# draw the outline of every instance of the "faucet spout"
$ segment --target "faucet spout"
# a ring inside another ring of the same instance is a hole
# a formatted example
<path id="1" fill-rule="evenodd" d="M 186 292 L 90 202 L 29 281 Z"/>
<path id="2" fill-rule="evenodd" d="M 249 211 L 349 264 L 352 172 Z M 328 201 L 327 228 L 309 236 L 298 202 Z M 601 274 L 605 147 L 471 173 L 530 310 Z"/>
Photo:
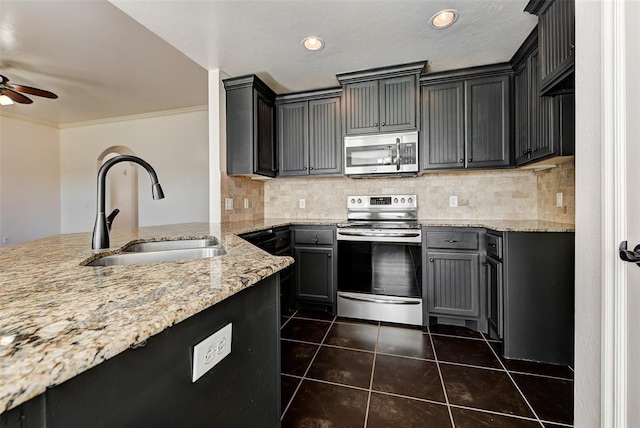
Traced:
<path id="1" fill-rule="evenodd" d="M 139 157 L 131 155 L 120 155 L 106 161 L 99 170 L 97 178 L 97 213 L 93 231 L 92 244 L 92 249 L 96 251 L 110 247 L 109 230 L 109 223 L 105 213 L 105 198 L 106 176 L 111 167 L 120 162 L 131 162 L 136 163 L 145 168 L 150 177 L 152 185 L 152 196 L 154 200 L 163 199 L 164 195 L 162 188 L 158 181 L 157 174 L 151 165 Z"/>

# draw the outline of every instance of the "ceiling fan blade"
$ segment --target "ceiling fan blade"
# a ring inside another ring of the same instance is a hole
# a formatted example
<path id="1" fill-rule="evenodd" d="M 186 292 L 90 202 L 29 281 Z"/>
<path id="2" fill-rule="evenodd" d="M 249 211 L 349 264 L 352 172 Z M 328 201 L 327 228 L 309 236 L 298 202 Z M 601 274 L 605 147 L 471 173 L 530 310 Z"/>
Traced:
<path id="1" fill-rule="evenodd" d="M 11 83 L 9 85 L 16 91 L 25 93 L 42 97 L 50 98 L 55 99 L 59 97 L 52 92 L 40 89 L 22 85 Z"/>
<path id="2" fill-rule="evenodd" d="M 15 102 L 23 104 L 31 104 L 33 101 L 29 98 L 11 89 L 4 87 L 6 88 L 0 88 L 0 95 L 5 95 L 10 98 Z"/>

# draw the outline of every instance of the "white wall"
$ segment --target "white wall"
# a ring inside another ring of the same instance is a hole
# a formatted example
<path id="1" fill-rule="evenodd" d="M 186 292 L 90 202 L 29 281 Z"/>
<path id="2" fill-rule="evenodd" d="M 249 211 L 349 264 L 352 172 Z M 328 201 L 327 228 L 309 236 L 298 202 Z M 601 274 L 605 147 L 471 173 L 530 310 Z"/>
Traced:
<path id="1" fill-rule="evenodd" d="M 150 163 L 156 171 L 165 194 L 165 200 L 152 200 L 150 180 L 144 169 L 138 169 L 139 226 L 209 221 L 209 161 L 207 108 L 202 108 L 134 118 L 127 118 L 117 121 L 64 128 L 60 130 L 61 176 L 61 232 L 66 233 L 92 230 L 96 212 L 96 180 L 98 167 L 97 160 L 101 153 L 109 147 L 119 145 L 128 147 L 138 156 Z"/>
<path id="2" fill-rule="evenodd" d="M 7 117 L 0 116 L 0 247 L 60 233 L 60 166 L 59 137 L 58 128 Z"/>
<path id="3" fill-rule="evenodd" d="M 597 427 L 601 425 L 601 333 L 602 317 L 601 313 L 602 297 L 602 198 L 601 174 L 602 114 L 602 94 L 601 33 L 600 1 L 577 0 L 576 5 L 576 106 L 576 157 L 575 161 L 576 179 L 576 227 L 575 330 L 575 378 L 574 423 L 576 427 Z"/>

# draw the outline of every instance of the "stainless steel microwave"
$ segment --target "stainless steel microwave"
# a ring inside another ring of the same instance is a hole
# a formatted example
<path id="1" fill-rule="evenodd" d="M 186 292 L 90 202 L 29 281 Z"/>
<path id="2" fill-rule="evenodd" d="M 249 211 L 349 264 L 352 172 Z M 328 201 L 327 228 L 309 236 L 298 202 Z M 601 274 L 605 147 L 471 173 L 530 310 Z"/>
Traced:
<path id="1" fill-rule="evenodd" d="M 349 136 L 344 138 L 345 165 L 344 174 L 349 175 L 396 174 L 418 173 L 419 169 L 418 162 L 418 132 L 407 132 L 405 133 L 383 134 L 359 136 Z"/>

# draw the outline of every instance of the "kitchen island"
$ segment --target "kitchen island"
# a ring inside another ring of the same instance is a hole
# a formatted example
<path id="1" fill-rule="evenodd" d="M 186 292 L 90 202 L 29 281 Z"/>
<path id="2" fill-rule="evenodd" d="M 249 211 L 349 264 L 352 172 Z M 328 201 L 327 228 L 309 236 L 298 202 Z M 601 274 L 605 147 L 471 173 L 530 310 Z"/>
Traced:
<path id="1" fill-rule="evenodd" d="M 86 267 L 83 263 L 96 257 L 91 250 L 91 234 L 85 233 L 54 236 L 1 249 L 0 255 L 0 414 L 15 407 L 97 366 L 130 349 L 146 344 L 147 340 L 180 323 L 252 287 L 293 263 L 292 258 L 271 256 L 236 236 L 236 225 L 196 224 L 181 224 L 112 232 L 112 247 L 103 253 L 114 253 L 127 243 L 138 241 L 206 237 L 216 237 L 227 251 L 226 255 L 210 258 L 162 263 L 106 267 Z M 278 342 L 279 308 L 274 297 L 272 336 L 275 350 Z M 271 371 L 279 377 L 278 367 L 275 363 Z M 203 332 L 203 339 L 215 331 Z M 247 231 L 251 226 L 244 224 L 242 231 Z M 278 357 L 271 354 L 271 361 Z"/>

